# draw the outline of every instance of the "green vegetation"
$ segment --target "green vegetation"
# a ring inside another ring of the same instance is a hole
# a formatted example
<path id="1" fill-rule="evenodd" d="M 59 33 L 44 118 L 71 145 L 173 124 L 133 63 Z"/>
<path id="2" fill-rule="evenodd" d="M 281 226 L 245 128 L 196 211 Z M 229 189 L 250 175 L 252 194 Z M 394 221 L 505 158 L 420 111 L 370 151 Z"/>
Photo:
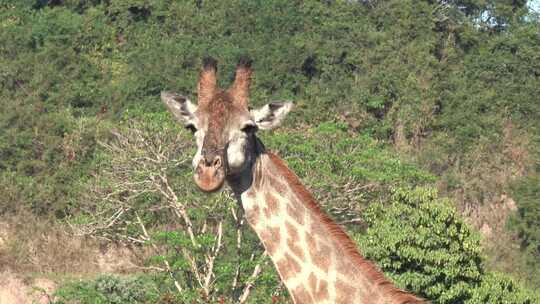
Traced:
<path id="1" fill-rule="evenodd" d="M 371 205 L 364 213 L 369 228 L 361 243 L 364 253 L 368 258 L 377 260 L 382 269 L 386 270 L 394 281 L 410 290 L 414 290 L 429 299 L 437 299 L 441 303 L 456 303 L 468 298 L 471 291 L 480 279 L 482 270 L 479 239 L 470 229 L 456 214 L 455 209 L 450 206 L 447 201 L 438 200 L 435 190 L 419 188 L 412 190 L 395 189 L 391 204 L 386 206 L 380 203 Z M 399 221 L 394 220 L 399 217 Z"/>
<path id="2" fill-rule="evenodd" d="M 124 279 L 112 276 L 102 276 L 90 282 L 80 282 L 69 284 L 55 293 L 58 298 L 55 302 L 56 304 L 71 303 L 75 302 L 80 303 L 110 304 L 133 303 L 158 303 L 159 299 L 158 294 L 159 289 L 154 281 L 142 277 L 134 278 L 128 278 Z"/>
<path id="3" fill-rule="evenodd" d="M 540 249 L 540 175 L 536 172 L 522 179 L 513 186 L 513 191 L 519 203 L 520 207 L 517 214 L 513 215 L 510 219 L 509 225 L 512 230 L 517 232 L 520 238 L 520 244 L 522 249 L 525 253 L 525 263 L 526 267 L 534 268 L 538 266 L 538 261 Z M 523 276 L 528 280 L 536 282 L 540 279 L 540 273 L 536 271 L 531 272 L 525 272 Z"/>
<path id="4" fill-rule="evenodd" d="M 470 226 L 466 225 L 456 212 L 448 200 L 438 198 L 435 190 L 431 188 L 406 189 L 400 188 L 394 190 L 390 204 L 374 203 L 362 215 L 368 225 L 367 232 L 358 236 L 364 255 L 375 261 L 395 283 L 428 299 L 436 299 L 437 303 L 537 303 L 540 299 L 540 295 L 533 293 L 504 275 L 487 272 L 483 264 L 483 259 L 478 235 L 472 231 Z"/>
<path id="5" fill-rule="evenodd" d="M 200 1 L 0 0 L 0 194 L 0 215 L 66 225 L 66 231 L 116 242 L 126 242 L 156 250 L 156 257 L 146 262 L 153 275 L 125 279 L 105 277 L 80 283 L 69 283 L 57 292 L 59 303 L 115 303 L 237 301 L 251 284 L 249 303 L 271 303 L 287 296 L 254 235 L 242 221 L 241 212 L 227 192 L 212 196 L 201 195 L 191 181 L 190 163 L 194 140 L 172 120 L 159 100 L 159 91 L 168 89 L 194 97 L 200 59 L 209 54 L 220 60 L 220 82 L 226 86 L 237 58 L 247 53 L 256 60 L 251 102 L 257 106 L 269 100 L 290 99 L 297 106 L 283 128 L 261 136 L 268 148 L 278 151 L 336 221 L 345 224 L 366 253 L 400 286 L 417 292 L 436 303 L 534 303 L 540 283 L 539 189 L 540 173 L 540 19 L 527 9 L 526 1 L 473 0 L 469 1 Z M 497 214 L 480 214 L 499 201 L 502 194 L 512 196 L 519 210 L 511 215 L 508 227 Z M 0 257 L 21 256 L 20 249 L 29 247 L 14 243 L 0 250 Z M 475 229 L 486 225 L 496 230 L 497 239 L 481 239 Z"/>

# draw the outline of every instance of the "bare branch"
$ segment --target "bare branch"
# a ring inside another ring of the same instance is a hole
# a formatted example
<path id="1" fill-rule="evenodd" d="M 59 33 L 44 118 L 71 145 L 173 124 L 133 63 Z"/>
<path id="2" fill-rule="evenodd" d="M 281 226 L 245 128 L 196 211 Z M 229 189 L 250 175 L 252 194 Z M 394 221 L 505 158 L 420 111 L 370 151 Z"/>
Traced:
<path id="1" fill-rule="evenodd" d="M 186 225 L 186 229 L 193 245 L 193 246 L 197 247 L 199 246 L 195 238 L 193 231 L 193 225 L 190 218 L 188 216 L 184 205 L 179 201 L 177 196 L 170 186 L 168 180 L 168 178 L 164 175 L 159 175 L 159 176 L 165 187 L 170 196 L 171 200 L 172 207 L 176 209 L 180 215 Z"/>
<path id="2" fill-rule="evenodd" d="M 191 208 L 200 208 L 213 213 L 217 207 L 203 204 L 197 206 L 196 202 L 185 199 L 188 189 L 180 187 L 173 188 L 170 172 L 179 168 L 188 169 L 189 158 L 188 149 L 192 147 L 184 139 L 182 134 L 172 129 L 161 130 L 156 134 L 154 128 L 147 129 L 144 123 L 134 121 L 129 127 L 111 131 L 112 139 L 105 142 L 98 142 L 99 146 L 108 156 L 106 163 L 100 172 L 94 176 L 95 182 L 87 196 L 88 204 L 82 207 L 85 218 L 77 224 L 74 219 L 71 226 L 73 230 L 81 234 L 139 244 L 148 243 L 151 234 L 140 217 L 141 212 L 150 212 L 171 211 L 166 214 L 176 217 L 181 226 L 180 230 L 189 238 L 190 246 L 180 246 L 166 247 L 175 257 L 186 261 L 187 269 L 182 270 L 190 274 L 185 278 L 192 281 L 182 285 L 174 278 L 179 276 L 176 269 L 172 269 L 172 258 L 163 261 L 163 267 L 155 267 L 159 271 L 166 271 L 174 283 L 178 292 L 182 291 L 182 286 L 196 286 L 206 298 L 215 292 L 215 282 L 217 274 L 216 262 L 223 253 L 224 239 L 223 228 L 226 218 L 215 221 L 212 217 L 199 221 L 192 217 L 189 212 Z M 206 233 L 213 233 L 216 237 L 212 248 L 202 248 L 198 237 Z M 240 257 L 243 217 L 239 215 L 235 220 L 237 224 L 237 250 Z M 152 193 L 162 203 L 151 206 L 141 203 L 140 198 Z M 134 223 L 140 227 L 141 231 L 139 235 L 133 235 L 126 227 Z M 151 246 L 157 251 L 159 245 L 150 242 Z M 243 285 L 239 282 L 235 282 L 236 288 Z M 234 280 L 238 281 L 240 277 L 239 272 Z"/>
<path id="3" fill-rule="evenodd" d="M 210 288 L 212 278 L 214 275 L 214 262 L 219 253 L 222 246 L 223 224 L 223 220 L 220 220 L 218 225 L 216 242 L 213 247 L 212 254 L 207 256 L 207 260 L 206 275 L 204 285 L 205 290 L 207 291 L 207 295 L 208 295 Z"/>
<path id="4" fill-rule="evenodd" d="M 245 303 L 245 302 L 248 298 L 252 288 L 262 269 L 262 265 L 266 264 L 267 262 L 266 258 L 267 254 L 266 252 L 262 255 L 263 261 L 259 262 L 255 267 L 243 290 L 242 294 L 239 299 L 239 303 Z M 252 254 L 252 259 L 254 255 L 255 254 Z"/>
<path id="5" fill-rule="evenodd" d="M 169 274 L 169 275 L 173 281 L 176 288 L 177 288 L 178 292 L 182 292 L 182 288 L 178 282 L 175 278 L 173 273 L 167 260 L 165 258 L 163 261 L 165 268 Z M 145 227 L 137 212 L 135 212 L 136 217 L 145 237 L 149 242 L 150 240 L 150 236 L 149 236 Z M 157 251 L 157 246 L 153 243 L 151 243 L 152 247 Z"/>
<path id="6" fill-rule="evenodd" d="M 236 212 L 234 206 L 230 208 L 232 215 L 236 223 L 236 249 L 238 258 L 234 278 L 232 284 L 232 288 L 233 290 L 237 288 L 240 277 L 241 260 L 240 260 L 242 244 L 242 230 L 244 222 L 244 218 L 242 213 L 243 209 L 239 206 L 237 206 L 238 213 Z"/>

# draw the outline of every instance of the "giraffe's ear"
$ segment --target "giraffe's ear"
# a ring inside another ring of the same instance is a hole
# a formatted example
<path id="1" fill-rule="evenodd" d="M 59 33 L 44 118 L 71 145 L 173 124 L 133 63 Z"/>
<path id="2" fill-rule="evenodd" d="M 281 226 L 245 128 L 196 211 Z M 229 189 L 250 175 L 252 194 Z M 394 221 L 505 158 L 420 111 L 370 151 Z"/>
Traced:
<path id="1" fill-rule="evenodd" d="M 161 99 L 165 104 L 170 112 L 174 115 L 177 120 L 187 125 L 194 125 L 195 121 L 195 116 L 194 114 L 197 108 L 198 107 L 194 104 L 186 97 L 174 92 L 164 91 L 161 94 Z"/>
<path id="2" fill-rule="evenodd" d="M 292 108 L 294 103 L 290 102 L 271 102 L 258 109 L 253 109 L 250 111 L 258 128 L 264 130 L 272 129 L 280 125 L 282 121 Z"/>

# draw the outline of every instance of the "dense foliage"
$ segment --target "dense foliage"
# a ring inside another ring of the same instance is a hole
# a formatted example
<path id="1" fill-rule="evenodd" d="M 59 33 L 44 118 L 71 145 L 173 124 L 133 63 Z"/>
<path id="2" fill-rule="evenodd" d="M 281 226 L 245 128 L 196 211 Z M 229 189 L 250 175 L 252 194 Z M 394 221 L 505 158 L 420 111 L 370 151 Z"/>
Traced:
<path id="1" fill-rule="evenodd" d="M 56 293 L 57 298 L 55 303 L 59 304 L 76 302 L 81 303 L 109 304 L 136 303 L 167 303 L 158 296 L 159 289 L 156 283 L 144 277 L 122 279 L 114 276 L 102 276 L 90 282 L 78 282 L 64 288 Z"/>
<path id="2" fill-rule="evenodd" d="M 449 202 L 438 198 L 435 190 L 430 188 L 400 189 L 394 189 L 390 204 L 374 203 L 362 215 L 368 226 L 366 233 L 359 236 L 359 242 L 366 257 L 378 261 L 378 265 L 401 287 L 412 290 L 428 299 L 436 299 L 436 303 L 536 303 L 540 298 L 504 275 L 487 273 L 483 265 L 479 237 L 459 217 Z"/>
<path id="3" fill-rule="evenodd" d="M 177 300 L 190 301 L 203 294 L 213 300 L 223 296 L 239 299 L 245 287 L 254 283 L 250 299 L 254 304 L 286 296 L 254 236 L 235 216 L 234 202 L 225 194 L 214 197 L 201 196 L 190 182 L 188 161 L 193 149 L 190 137 L 173 122 L 159 101 L 159 92 L 168 88 L 193 96 L 201 56 L 212 55 L 220 60 L 220 82 L 227 85 L 236 59 L 245 53 L 254 58 L 256 71 L 252 89 L 252 103 L 258 105 L 272 99 L 289 99 L 295 101 L 295 111 L 282 130 L 260 136 L 269 148 L 277 150 L 314 193 L 324 207 L 364 245 L 364 251 L 399 285 L 417 291 L 435 302 L 506 302 L 527 303 L 532 296 L 517 282 L 524 279 L 531 288 L 540 286 L 539 268 L 540 132 L 540 20 L 527 9 L 527 1 L 474 0 L 468 1 L 200 1 L 0 0 L 0 194 L 0 216 L 13 216 L 23 211 L 48 219 L 69 223 L 79 234 L 94 235 L 117 241 L 136 240 L 164 251 L 151 264 L 170 269 L 154 279 L 164 284 L 157 291 L 148 279 L 126 283 L 119 279 L 101 279 L 123 290 L 148 289 L 139 301 L 161 299 L 154 291 L 169 294 Z M 488 270 L 475 232 L 463 222 L 462 214 L 477 227 L 487 223 L 475 222 L 479 209 L 496 201 L 504 193 L 515 198 L 519 212 L 513 215 L 508 231 L 497 231 L 505 242 L 487 241 L 484 247 L 520 245 L 517 257 L 498 262 L 513 270 L 514 279 Z M 215 256 L 214 282 L 203 289 L 187 259 L 207 268 L 206 256 Z M 77 299 L 76 291 L 101 293 L 104 303 L 115 303 L 96 281 L 66 289 L 66 302 Z M 186 233 L 186 218 L 193 222 L 195 244 Z M 222 251 L 216 251 L 219 222 L 223 230 Z M 239 230 L 245 238 L 239 250 L 235 241 Z M 249 277 L 258 265 L 262 268 L 255 281 Z M 156 162 L 133 161 L 165 155 Z M 186 292 L 178 299 L 176 280 Z M 452 201 L 438 199 L 431 187 Z M 236 279 L 235 289 L 224 288 Z M 175 250 L 182 244 L 188 251 Z"/>
<path id="4" fill-rule="evenodd" d="M 390 277 L 407 288 L 421 293 L 424 297 L 432 299 L 437 298 L 439 303 L 456 303 L 468 298 L 470 292 L 481 278 L 481 266 L 480 245 L 478 239 L 470 230 L 456 215 L 455 209 L 449 206 L 447 202 L 437 200 L 436 195 L 432 189 L 418 189 L 410 191 L 400 189 L 395 191 L 391 204 L 386 206 L 382 204 L 373 204 L 364 214 L 369 227 L 362 243 L 363 252 L 367 257 L 377 260 L 382 268 L 390 272 Z M 394 220 L 399 217 L 399 221 Z"/>

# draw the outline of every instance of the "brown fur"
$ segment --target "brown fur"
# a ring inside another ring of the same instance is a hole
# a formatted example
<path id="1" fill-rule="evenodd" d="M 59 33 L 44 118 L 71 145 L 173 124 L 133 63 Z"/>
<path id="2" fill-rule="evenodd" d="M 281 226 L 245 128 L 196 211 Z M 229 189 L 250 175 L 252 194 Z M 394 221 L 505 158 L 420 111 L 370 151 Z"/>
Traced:
<path id="1" fill-rule="evenodd" d="M 311 290 L 315 290 L 317 286 L 317 278 L 316 276 L 313 272 L 309 274 L 308 281 L 309 287 Z"/>
<path id="2" fill-rule="evenodd" d="M 287 245 L 290 251 L 296 256 L 300 259 L 302 260 L 305 258 L 304 253 L 304 252 L 301 247 L 298 246 L 297 243 L 294 242 L 290 239 L 287 240 Z"/>
<path id="3" fill-rule="evenodd" d="M 285 281 L 289 279 L 293 274 L 291 269 L 289 268 L 289 264 L 288 260 L 284 259 L 281 260 L 276 262 L 276 267 L 280 275 L 281 279 Z"/>
<path id="4" fill-rule="evenodd" d="M 289 238 L 295 243 L 299 241 L 299 237 L 297 229 L 290 223 L 286 221 L 285 226 L 287 233 L 288 238 Z"/>
<path id="5" fill-rule="evenodd" d="M 203 149 L 213 151 L 217 151 L 223 148 L 226 140 L 223 136 L 222 130 L 226 127 L 227 122 L 230 118 L 234 107 L 231 107 L 231 98 L 228 93 L 221 91 L 217 91 L 210 101 L 202 105 L 199 104 L 199 110 L 204 112 L 209 113 L 208 126 L 208 131 L 204 138 Z"/>
<path id="6" fill-rule="evenodd" d="M 271 175 L 268 177 L 270 184 L 274 190 L 278 193 L 284 193 L 288 192 L 288 187 L 282 182 L 277 178 Z"/>
<path id="7" fill-rule="evenodd" d="M 299 259 L 303 260 L 304 258 L 304 252 L 301 247 L 298 246 L 299 238 L 298 232 L 294 226 L 287 222 L 286 221 L 285 226 L 285 227 L 287 231 L 287 245 L 291 252 L 296 255 Z"/>
<path id="8" fill-rule="evenodd" d="M 322 244 L 318 244 L 313 236 L 308 233 L 306 235 L 306 240 L 308 247 L 308 251 L 312 260 L 313 264 L 319 268 L 323 271 L 327 273 L 329 271 L 330 261 L 329 256 L 330 258 L 330 248 L 326 245 Z"/>
<path id="9" fill-rule="evenodd" d="M 279 204 L 277 200 L 271 193 L 267 192 L 265 194 L 266 205 L 265 210 L 265 214 L 268 219 L 269 217 L 277 214 L 279 210 Z"/>
<path id="10" fill-rule="evenodd" d="M 229 92 L 233 98 L 234 102 L 239 108 L 243 108 L 247 109 L 249 102 L 249 88 L 251 80 L 252 71 L 251 66 L 251 60 L 246 58 L 242 58 L 239 62 L 236 69 L 235 78 L 234 82 L 232 86 L 229 90 Z"/>
<path id="11" fill-rule="evenodd" d="M 329 295 L 327 287 L 327 281 L 323 280 L 318 280 L 315 274 L 311 273 L 308 279 L 309 287 L 311 291 L 312 296 L 313 296 L 315 301 L 320 301 L 328 299 Z"/>
<path id="12" fill-rule="evenodd" d="M 214 59 L 210 58 L 206 58 L 203 62 L 203 66 L 199 76 L 198 89 L 198 102 L 199 106 L 203 105 L 208 104 L 214 95 L 217 89 L 217 79 L 216 75 L 217 69 L 217 63 Z"/>
<path id="13" fill-rule="evenodd" d="M 254 181 L 253 190 L 257 192 L 258 192 L 262 189 L 263 185 L 263 171 L 262 166 L 258 165 L 260 166 L 256 166 L 254 172 L 254 178 L 253 176 Z"/>
<path id="14" fill-rule="evenodd" d="M 351 303 L 355 292 L 355 288 L 352 286 L 340 280 L 338 280 L 335 287 L 336 289 L 336 303 L 340 303 L 347 304 Z"/>
<path id="15" fill-rule="evenodd" d="M 250 199 L 254 199 L 256 196 L 256 195 L 255 191 L 251 191 L 251 190 L 246 193 L 247 197 L 252 198 Z"/>
<path id="16" fill-rule="evenodd" d="M 320 301 L 325 300 L 329 298 L 328 285 L 327 281 L 323 280 L 319 280 L 319 284 L 318 288 L 314 291 L 314 297 L 316 301 Z"/>
<path id="17" fill-rule="evenodd" d="M 314 303 L 314 300 L 310 294 L 305 288 L 304 286 L 299 286 L 294 290 L 292 291 L 292 295 L 295 300 L 295 303 L 300 304 L 307 304 Z"/>
<path id="18" fill-rule="evenodd" d="M 260 214 L 260 207 L 256 205 L 257 206 L 253 206 L 253 208 L 247 213 L 246 214 L 246 218 L 249 224 L 254 227 L 256 226 L 259 220 Z"/>
<path id="19" fill-rule="evenodd" d="M 271 254 L 271 255 L 275 253 L 278 245 L 279 245 L 281 236 L 279 229 L 279 227 L 275 227 L 277 228 L 269 228 L 268 230 L 261 233 L 261 238 L 265 247 L 269 254 Z"/>
<path id="20" fill-rule="evenodd" d="M 284 256 L 285 259 L 289 261 L 289 266 L 295 274 L 297 274 L 301 273 L 301 269 L 302 270 L 300 265 L 292 256 L 287 253 L 285 253 Z"/>
<path id="21" fill-rule="evenodd" d="M 344 255 L 348 255 L 350 259 L 354 261 L 358 268 L 362 270 L 363 274 L 378 287 L 384 290 L 385 294 L 390 295 L 396 303 L 424 303 L 424 301 L 416 297 L 397 288 L 390 282 L 383 275 L 372 263 L 364 259 L 357 249 L 356 245 L 344 231 L 341 227 L 334 222 L 329 216 L 325 214 L 309 192 L 305 188 L 299 179 L 286 165 L 278 156 L 269 152 L 267 154 L 272 162 L 280 172 L 283 177 L 285 177 L 293 191 L 299 196 L 302 202 L 311 210 L 316 214 L 320 221 L 337 241 L 342 250 Z"/>
<path id="22" fill-rule="evenodd" d="M 283 259 L 279 261 L 276 262 L 276 266 L 279 271 L 280 274 L 283 281 L 287 281 L 289 279 L 293 276 L 301 272 L 301 267 L 292 256 L 287 253 L 285 253 Z"/>
<path id="23" fill-rule="evenodd" d="M 302 225 L 304 224 L 304 220 L 305 210 L 303 207 L 297 207 L 290 204 L 287 204 L 286 210 L 288 215 L 299 224 Z"/>
<path id="24" fill-rule="evenodd" d="M 347 260 L 339 260 L 338 263 L 337 267 L 337 271 L 347 277 L 353 277 L 357 275 L 355 272 L 355 265 L 349 261 Z"/>

